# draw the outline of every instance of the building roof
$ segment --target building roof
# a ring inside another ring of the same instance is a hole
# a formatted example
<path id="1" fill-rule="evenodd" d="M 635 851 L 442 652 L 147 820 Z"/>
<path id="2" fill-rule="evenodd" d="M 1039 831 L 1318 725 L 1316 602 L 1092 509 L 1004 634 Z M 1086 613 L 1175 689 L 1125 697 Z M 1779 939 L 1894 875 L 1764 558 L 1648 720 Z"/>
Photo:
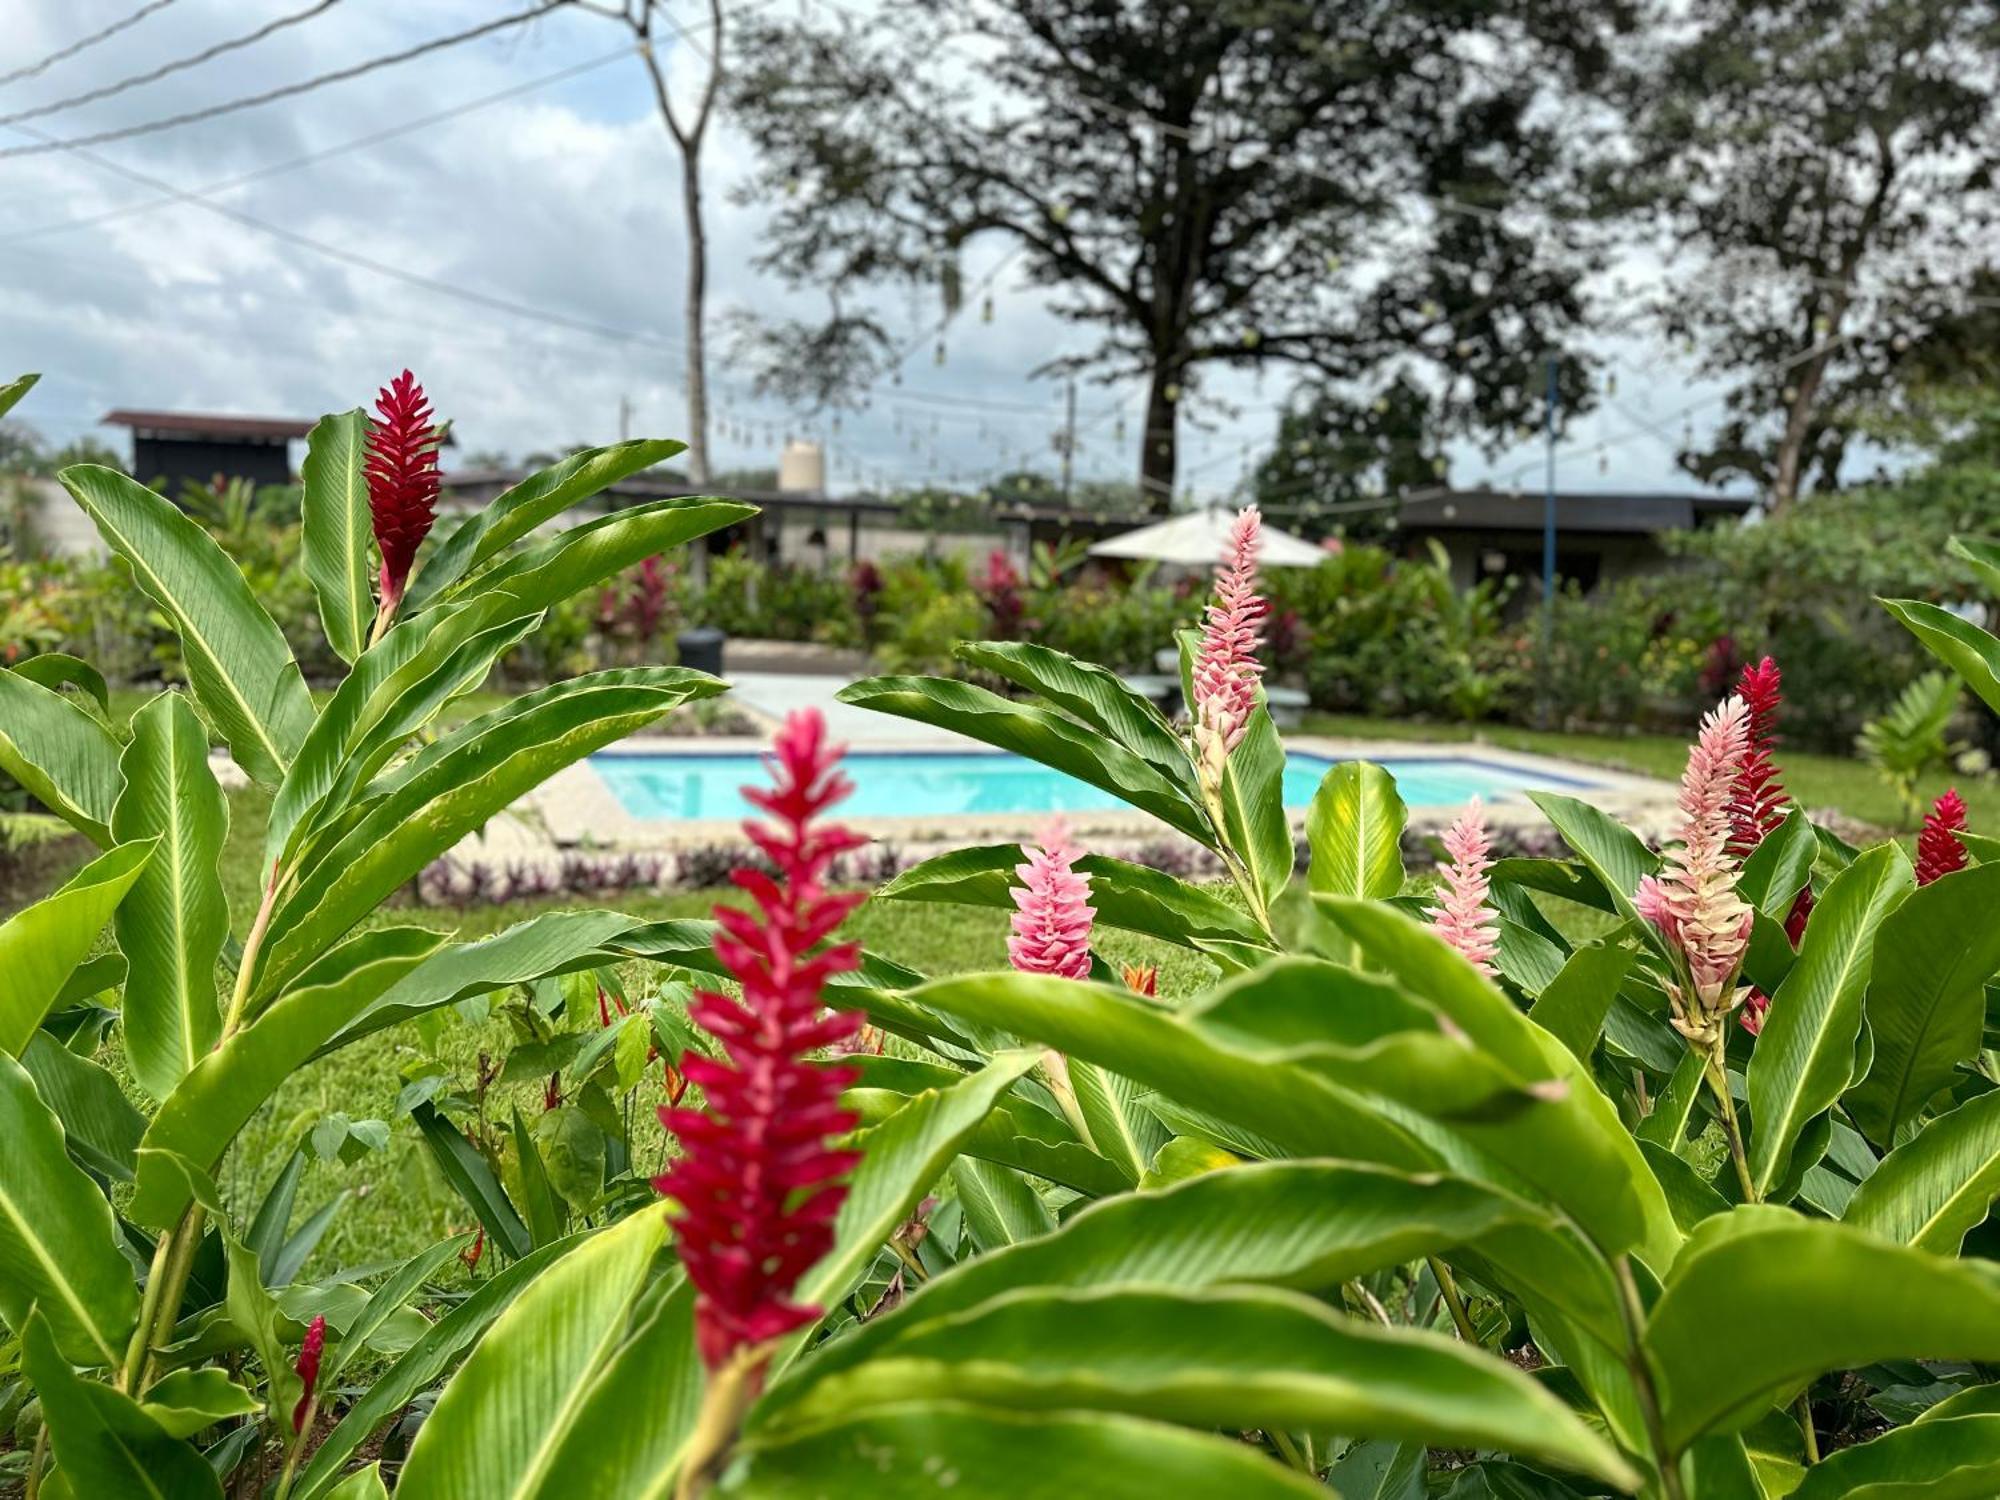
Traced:
<path id="1" fill-rule="evenodd" d="M 193 438 L 277 441 L 306 438 L 314 422 L 295 419 L 234 415 L 124 409 L 110 411 L 102 420 L 103 424 L 130 427 L 138 434 Z"/>
<path id="2" fill-rule="evenodd" d="M 1741 517 L 1756 505 L 1752 498 L 1709 494 L 1559 492 L 1556 496 L 1556 520 L 1559 531 L 1642 535 L 1674 530 L 1686 530 L 1718 520 Z M 1470 489 L 1426 492 L 1404 499 L 1397 522 L 1404 531 L 1540 531 L 1544 523 L 1544 497 L 1541 493 Z"/>

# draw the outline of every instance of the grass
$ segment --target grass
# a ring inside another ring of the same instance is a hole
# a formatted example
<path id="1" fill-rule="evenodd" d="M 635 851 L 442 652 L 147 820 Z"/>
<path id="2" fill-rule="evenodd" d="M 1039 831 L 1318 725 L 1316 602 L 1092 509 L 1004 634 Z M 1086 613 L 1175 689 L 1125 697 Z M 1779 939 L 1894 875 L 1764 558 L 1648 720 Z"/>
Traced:
<path id="1" fill-rule="evenodd" d="M 1568 759 L 1677 782 L 1686 761 L 1689 740 L 1664 734 L 1604 735 L 1525 729 L 1508 726 L 1388 721 L 1361 716 L 1308 713 L 1303 732 L 1321 735 L 1430 742 L 1474 742 Z M 1904 833 L 1913 831 L 1890 785 L 1861 759 L 1783 748 L 1778 752 L 1786 787 L 1796 801 L 1814 813 L 1830 809 L 1875 829 Z M 2000 827 L 2000 777 L 1964 778 L 1935 773 L 1919 782 L 1919 792 L 1926 805 L 1949 785 L 1957 785 L 1967 803 L 1973 829 Z"/>

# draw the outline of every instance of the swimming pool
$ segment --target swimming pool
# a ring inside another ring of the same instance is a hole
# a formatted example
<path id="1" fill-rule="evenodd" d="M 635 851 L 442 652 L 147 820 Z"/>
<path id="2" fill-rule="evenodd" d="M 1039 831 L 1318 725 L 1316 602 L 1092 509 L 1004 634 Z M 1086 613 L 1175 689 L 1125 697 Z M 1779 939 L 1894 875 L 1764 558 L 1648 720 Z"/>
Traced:
<path id="1" fill-rule="evenodd" d="M 1092 813 L 1125 807 L 1114 795 L 1014 754 L 1000 751 L 861 751 L 849 752 L 842 765 L 856 792 L 839 808 L 842 816 L 866 818 L 968 814 Z M 734 820 L 757 815 L 739 793 L 743 783 L 763 785 L 767 778 L 758 754 L 739 751 L 716 753 L 615 753 L 592 756 L 591 763 L 626 812 L 635 818 L 683 821 Z M 1393 774 L 1404 801 L 1413 808 L 1457 806 L 1476 795 L 1493 803 L 1530 790 L 1574 790 L 1598 784 L 1475 756 L 1384 756 L 1377 761 Z M 1289 754 L 1283 785 L 1287 806 L 1305 807 L 1335 758 L 1296 752 Z"/>

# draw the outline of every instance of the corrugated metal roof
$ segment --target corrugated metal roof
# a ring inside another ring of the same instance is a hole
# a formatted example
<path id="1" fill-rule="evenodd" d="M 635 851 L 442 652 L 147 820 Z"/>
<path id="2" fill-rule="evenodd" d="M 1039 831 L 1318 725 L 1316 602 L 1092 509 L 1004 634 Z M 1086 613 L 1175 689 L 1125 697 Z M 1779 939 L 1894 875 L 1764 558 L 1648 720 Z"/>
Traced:
<path id="1" fill-rule="evenodd" d="M 103 424 L 128 427 L 142 433 L 190 437 L 283 440 L 304 439 L 315 423 L 297 419 L 234 415 L 125 409 L 109 411 L 102 420 Z"/>
<path id="2" fill-rule="evenodd" d="M 1556 520 L 1559 531 L 1636 534 L 1690 529 L 1702 521 L 1745 515 L 1754 505 L 1752 498 L 1706 494 L 1612 493 L 1557 493 Z M 1543 527 L 1544 497 L 1540 494 L 1475 489 L 1425 493 L 1404 499 L 1397 518 L 1403 530 L 1501 530 L 1539 531 Z"/>

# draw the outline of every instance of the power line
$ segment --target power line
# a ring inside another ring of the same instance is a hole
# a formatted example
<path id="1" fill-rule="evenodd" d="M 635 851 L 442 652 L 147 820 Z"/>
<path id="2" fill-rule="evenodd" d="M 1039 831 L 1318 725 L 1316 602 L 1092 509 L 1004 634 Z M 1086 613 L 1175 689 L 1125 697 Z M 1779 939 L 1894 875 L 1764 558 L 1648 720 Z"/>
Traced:
<path id="1" fill-rule="evenodd" d="M 59 100 L 31 107 L 0 117 L 0 125 L 9 125 L 54 114 L 85 104 L 99 101 L 151 83 L 253 44 L 279 31 L 311 20 L 338 4 L 342 0 L 315 0 L 304 10 L 276 18 L 247 34 L 214 44 L 196 53 L 161 65 L 148 71 Z"/>
<path id="2" fill-rule="evenodd" d="M 264 105 L 364 75 L 381 68 L 406 62 L 540 17 L 574 2 L 570 0 L 545 0 L 527 9 L 497 18 L 465 30 L 432 39 L 403 50 L 258 93 L 160 119 L 76 137 L 56 138 L 32 132 L 40 137 L 39 144 L 0 148 L 0 160 L 4 160 L 100 145 L 175 128 Z"/>
<path id="3" fill-rule="evenodd" d="M 186 191 L 188 196 L 206 198 L 317 163 L 336 156 L 377 145 L 578 77 L 631 54 L 631 47 L 622 47 L 559 71 L 329 147 Z M 182 195 L 171 193 L 142 203 L 122 205 L 93 214 L 54 221 L 0 236 L 0 245 L 131 217 L 185 201 Z"/>
<path id="4" fill-rule="evenodd" d="M 37 75 L 54 65 L 78 54 L 132 27 L 150 15 L 172 4 L 175 0 L 149 0 L 132 13 L 104 28 L 65 46 L 36 62 L 0 76 L 0 87 Z"/>

